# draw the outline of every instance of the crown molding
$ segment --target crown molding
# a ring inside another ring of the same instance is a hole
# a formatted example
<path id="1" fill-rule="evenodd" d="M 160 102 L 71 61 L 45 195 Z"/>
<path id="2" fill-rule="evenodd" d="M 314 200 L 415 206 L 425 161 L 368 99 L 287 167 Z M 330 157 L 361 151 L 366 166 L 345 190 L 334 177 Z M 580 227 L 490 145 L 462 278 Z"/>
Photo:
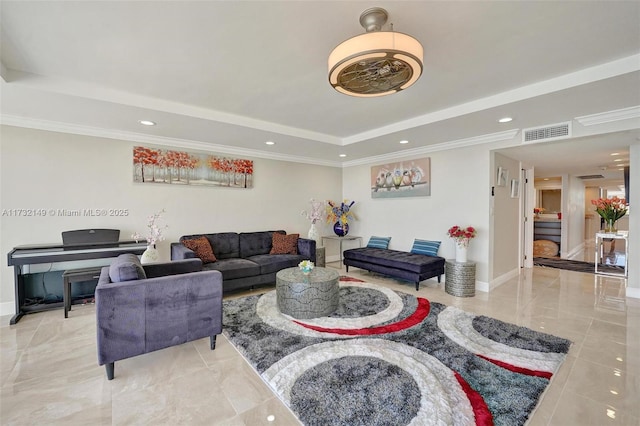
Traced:
<path id="1" fill-rule="evenodd" d="M 578 117 L 574 119 L 583 126 L 590 126 L 631 119 L 640 119 L 640 106 L 634 106 L 632 107 L 610 111 Z"/>
<path id="2" fill-rule="evenodd" d="M 18 127 L 96 137 L 177 148 L 191 149 L 206 152 L 218 153 L 300 163 L 341 168 L 341 162 L 324 161 L 313 158 L 273 153 L 243 148 L 238 148 L 196 141 L 143 134 L 133 132 L 129 132 L 58 122 L 0 114 L 0 124 Z"/>
<path id="3" fill-rule="evenodd" d="M 240 115 L 182 103 L 170 100 L 156 98 L 63 78 L 46 76 L 8 69 L 11 78 L 4 78 L 5 81 L 28 88 L 70 96 L 116 104 L 129 107 L 136 107 L 151 111 L 159 111 L 171 114 L 175 114 L 263 131 L 322 142 L 335 145 L 343 145 L 342 138 L 314 131 L 276 123 Z"/>
<path id="4" fill-rule="evenodd" d="M 486 97 L 437 111 L 370 130 L 343 138 L 343 146 L 414 128 L 472 113 L 544 95 L 640 70 L 640 53 L 628 57 L 584 69 L 564 75 Z"/>
<path id="5" fill-rule="evenodd" d="M 521 129 L 513 129 L 505 131 L 489 134 L 435 144 L 422 147 L 399 151 L 395 153 L 371 157 L 345 162 L 343 163 L 343 167 L 347 167 L 384 162 L 441 151 L 491 143 L 508 140 L 512 140 L 518 133 Z"/>

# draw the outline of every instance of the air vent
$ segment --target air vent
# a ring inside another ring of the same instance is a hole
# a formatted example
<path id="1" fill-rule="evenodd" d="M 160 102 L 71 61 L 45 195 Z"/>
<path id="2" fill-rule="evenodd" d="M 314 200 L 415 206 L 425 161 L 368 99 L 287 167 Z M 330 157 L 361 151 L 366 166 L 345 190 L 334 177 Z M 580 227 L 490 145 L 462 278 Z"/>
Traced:
<path id="1" fill-rule="evenodd" d="M 580 179 L 586 180 L 595 179 L 604 179 L 604 176 L 602 175 L 585 175 L 581 176 L 576 176 Z"/>
<path id="2" fill-rule="evenodd" d="M 571 122 L 567 122 L 536 128 L 523 129 L 523 143 L 530 143 L 563 139 L 569 138 L 571 135 Z"/>

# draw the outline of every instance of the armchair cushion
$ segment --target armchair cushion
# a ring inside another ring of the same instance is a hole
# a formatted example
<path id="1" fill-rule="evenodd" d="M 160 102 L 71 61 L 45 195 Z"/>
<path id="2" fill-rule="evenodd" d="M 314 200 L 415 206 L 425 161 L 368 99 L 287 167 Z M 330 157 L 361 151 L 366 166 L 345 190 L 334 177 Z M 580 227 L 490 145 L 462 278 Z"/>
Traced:
<path id="1" fill-rule="evenodd" d="M 120 282 L 143 279 L 146 279 L 146 274 L 138 257 L 130 253 L 119 255 L 112 263 L 109 268 L 109 275 L 111 282 Z"/>

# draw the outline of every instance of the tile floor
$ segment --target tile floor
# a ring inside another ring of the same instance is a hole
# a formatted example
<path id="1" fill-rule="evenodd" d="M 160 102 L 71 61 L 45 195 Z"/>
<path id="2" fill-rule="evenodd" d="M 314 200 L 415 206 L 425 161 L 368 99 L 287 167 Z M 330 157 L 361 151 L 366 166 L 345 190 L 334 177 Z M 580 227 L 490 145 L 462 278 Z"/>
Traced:
<path id="1" fill-rule="evenodd" d="M 296 419 L 280 402 L 223 336 L 219 337 L 216 351 L 210 351 L 206 339 L 117 362 L 115 380 L 107 381 L 103 367 L 97 366 L 95 342 L 95 307 L 91 305 L 75 305 L 66 321 L 61 310 L 26 315 L 16 326 L 8 326 L 9 317 L 0 317 L 0 424 L 5 425 L 99 425 L 165 424 L 170 425 L 296 425 Z M 524 270 L 520 276 L 504 284 L 489 294 L 478 292 L 472 298 L 457 298 L 449 295 L 434 280 L 424 281 L 418 294 L 428 299 L 570 339 L 574 342 L 567 358 L 556 375 L 528 425 L 640 425 L 640 299 L 624 299 L 624 279 L 536 267 Z M 353 269 L 349 275 L 405 292 L 414 293 L 414 286 Z"/>

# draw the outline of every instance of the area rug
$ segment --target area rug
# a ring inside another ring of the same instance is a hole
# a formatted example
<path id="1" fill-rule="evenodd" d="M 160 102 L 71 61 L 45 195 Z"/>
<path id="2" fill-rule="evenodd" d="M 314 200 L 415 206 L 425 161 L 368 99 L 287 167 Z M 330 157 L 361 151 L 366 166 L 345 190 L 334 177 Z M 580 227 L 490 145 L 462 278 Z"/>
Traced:
<path id="1" fill-rule="evenodd" d="M 534 266 L 539 266 L 587 273 L 595 273 L 595 264 L 592 262 L 588 262 L 554 258 L 550 258 L 534 257 L 533 262 Z M 599 266 L 599 272 L 617 274 L 624 274 L 624 267 L 616 265 L 603 265 Z"/>
<path id="2" fill-rule="evenodd" d="M 225 335 L 304 425 L 524 425 L 569 350 L 571 341 L 486 317 L 473 314 L 388 288 L 351 279 L 340 282 L 340 306 L 332 316 L 309 320 L 296 320 L 279 312 L 275 290 L 264 294 L 224 301 L 223 326 Z"/>

